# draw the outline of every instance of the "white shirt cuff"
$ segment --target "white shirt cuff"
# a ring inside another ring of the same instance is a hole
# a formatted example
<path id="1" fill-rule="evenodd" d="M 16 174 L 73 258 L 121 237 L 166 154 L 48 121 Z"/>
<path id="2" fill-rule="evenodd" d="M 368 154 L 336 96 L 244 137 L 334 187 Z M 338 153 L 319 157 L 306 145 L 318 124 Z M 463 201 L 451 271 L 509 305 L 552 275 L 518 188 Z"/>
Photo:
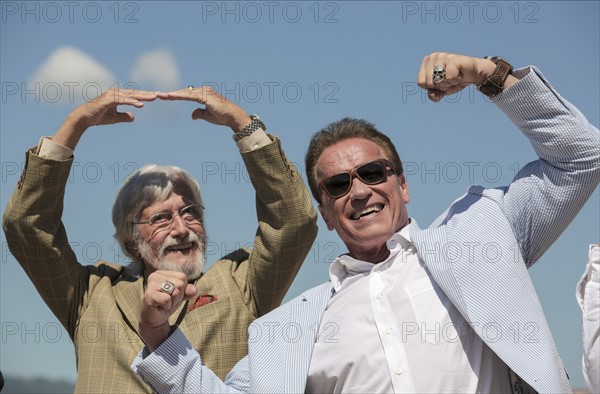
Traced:
<path id="1" fill-rule="evenodd" d="M 50 137 L 45 136 L 40 139 L 38 144 L 37 155 L 43 158 L 52 160 L 63 161 L 68 159 L 73 156 L 74 150 L 63 146 L 52 141 Z"/>
<path id="2" fill-rule="evenodd" d="M 261 129 L 258 129 L 250 135 L 241 139 L 236 143 L 240 152 L 249 152 L 260 148 L 269 144 L 273 142 L 266 133 L 266 132 Z"/>

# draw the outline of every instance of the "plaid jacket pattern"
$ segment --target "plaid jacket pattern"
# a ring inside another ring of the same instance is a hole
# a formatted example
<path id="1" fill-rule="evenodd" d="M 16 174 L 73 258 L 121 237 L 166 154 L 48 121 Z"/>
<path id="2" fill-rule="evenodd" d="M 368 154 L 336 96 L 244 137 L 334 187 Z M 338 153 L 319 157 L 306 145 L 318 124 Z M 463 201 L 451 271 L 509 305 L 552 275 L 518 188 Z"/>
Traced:
<path id="1" fill-rule="evenodd" d="M 130 369 L 130 364 L 144 345 L 139 335 L 138 326 L 144 279 L 128 276 L 124 266 L 100 260 L 94 265 L 80 265 L 69 244 L 66 231 L 61 220 L 65 188 L 73 159 L 62 162 L 41 158 L 31 151 L 27 153 L 24 171 L 3 217 L 3 226 L 10 249 L 46 303 L 68 331 L 74 343 L 77 359 L 78 376 L 75 391 L 80 392 L 117 393 L 150 392 L 150 388 Z M 282 152 L 279 140 L 271 136 L 273 143 L 242 155 L 256 193 L 258 227 L 252 249 L 240 249 L 222 258 L 211 266 L 196 283 L 201 300 L 182 305 L 172 317 L 171 324 L 177 323 L 211 369 L 223 379 L 237 361 L 247 353 L 247 328 L 254 319 L 272 310 L 280 304 L 306 256 L 316 235 L 316 213 L 309 194 L 300 176 Z"/>

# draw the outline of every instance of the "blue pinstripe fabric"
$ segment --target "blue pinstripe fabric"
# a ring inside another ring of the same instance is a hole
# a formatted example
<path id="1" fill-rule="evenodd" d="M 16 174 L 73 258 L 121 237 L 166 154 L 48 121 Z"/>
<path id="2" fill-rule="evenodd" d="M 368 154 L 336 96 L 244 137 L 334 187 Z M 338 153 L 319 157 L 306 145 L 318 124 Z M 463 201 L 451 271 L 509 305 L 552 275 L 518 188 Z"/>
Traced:
<path id="1" fill-rule="evenodd" d="M 540 159 L 524 167 L 508 187 L 489 189 L 473 186 L 427 229 L 421 230 L 414 221 L 410 225 L 410 233 L 419 253 L 435 280 L 485 343 L 517 374 L 538 392 L 571 392 L 570 386 L 538 298 L 527 271 L 553 243 L 571 221 L 600 182 L 600 135 L 597 128 L 588 123 L 581 113 L 553 90 L 537 69 L 532 68 L 515 72 L 522 80 L 496 98 L 497 104 L 531 142 Z M 300 393 L 305 391 L 308 368 L 315 340 L 316 324 L 325 324 L 320 321 L 332 292 L 331 284 L 324 284 L 307 292 L 254 322 L 252 327 L 263 334 L 249 341 L 249 356 L 242 360 L 229 374 L 227 384 L 240 377 L 236 390 L 264 393 Z M 228 388 L 221 386 L 206 373 L 200 381 L 185 378 L 197 365 L 191 366 L 181 360 L 176 367 L 179 374 L 170 373 L 180 391 L 187 388 L 184 383 L 192 384 L 197 388 L 211 387 L 224 393 Z M 291 325 L 300 326 L 302 334 L 296 341 L 280 334 Z M 264 335 L 271 328 L 273 335 Z"/>

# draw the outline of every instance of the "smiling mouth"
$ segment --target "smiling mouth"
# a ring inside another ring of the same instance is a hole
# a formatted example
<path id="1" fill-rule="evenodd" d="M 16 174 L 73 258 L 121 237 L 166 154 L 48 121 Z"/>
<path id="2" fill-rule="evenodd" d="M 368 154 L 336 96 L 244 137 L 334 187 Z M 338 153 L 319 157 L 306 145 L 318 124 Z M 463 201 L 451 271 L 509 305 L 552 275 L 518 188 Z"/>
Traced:
<path id="1" fill-rule="evenodd" d="M 351 220 L 358 220 L 363 217 L 367 216 L 380 212 L 383 208 L 383 204 L 374 204 L 374 205 L 367 207 L 360 211 L 354 212 L 350 217 Z"/>
<path id="2" fill-rule="evenodd" d="M 194 243 L 185 243 L 183 244 L 173 245 L 166 248 L 165 249 L 165 253 L 176 252 L 185 253 L 189 253 L 192 249 L 194 247 Z"/>

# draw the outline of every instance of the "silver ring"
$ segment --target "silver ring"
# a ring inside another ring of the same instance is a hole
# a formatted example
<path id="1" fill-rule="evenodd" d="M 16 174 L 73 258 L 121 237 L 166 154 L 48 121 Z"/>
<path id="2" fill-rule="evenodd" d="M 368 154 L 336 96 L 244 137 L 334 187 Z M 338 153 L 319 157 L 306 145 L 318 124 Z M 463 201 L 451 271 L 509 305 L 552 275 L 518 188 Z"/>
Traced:
<path id="1" fill-rule="evenodd" d="M 171 295 L 173 292 L 175 288 L 175 284 L 167 280 L 165 280 L 161 285 L 159 291 Z"/>
<path id="2" fill-rule="evenodd" d="M 195 91 L 193 90 L 195 89 L 193 85 L 189 85 L 187 88 L 187 90 L 191 92 L 191 91 Z"/>
<path id="3" fill-rule="evenodd" d="M 433 82 L 435 83 L 439 83 L 443 82 L 446 78 L 446 72 L 444 67 L 437 65 L 435 65 L 433 71 Z"/>

